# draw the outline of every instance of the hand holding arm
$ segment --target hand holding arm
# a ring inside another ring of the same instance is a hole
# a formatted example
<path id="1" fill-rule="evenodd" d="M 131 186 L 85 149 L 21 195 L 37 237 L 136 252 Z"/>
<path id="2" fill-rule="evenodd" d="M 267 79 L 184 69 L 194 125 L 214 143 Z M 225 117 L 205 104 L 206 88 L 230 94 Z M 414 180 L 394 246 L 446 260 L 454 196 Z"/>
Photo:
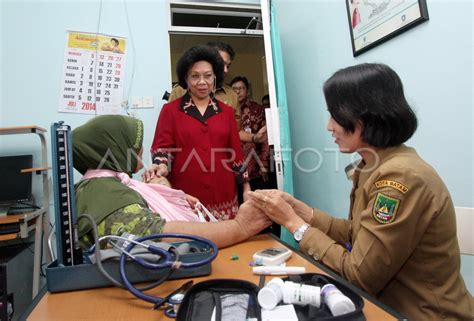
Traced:
<path id="1" fill-rule="evenodd" d="M 264 126 L 255 134 L 253 134 L 240 129 L 239 133 L 239 137 L 241 142 L 250 143 L 261 143 L 267 140 L 267 128 L 268 127 Z"/>
<path id="2" fill-rule="evenodd" d="M 261 210 L 271 219 L 278 224 L 282 225 L 286 228 L 292 233 L 298 228 L 306 222 L 299 216 L 296 213 L 290 205 L 284 198 L 282 192 L 276 193 L 264 193 L 263 189 L 257 191 L 248 193 L 249 197 L 257 207 Z"/>
<path id="3" fill-rule="evenodd" d="M 249 203 L 243 203 L 235 219 L 215 223 L 207 222 L 201 223 L 177 221 L 167 222 L 164 227 L 163 233 L 181 233 L 197 235 L 208 239 L 212 241 L 220 248 L 226 247 L 246 240 L 250 237 L 255 235 L 267 227 L 271 225 L 271 220 L 262 212 Z"/>
<path id="4" fill-rule="evenodd" d="M 283 192 L 279 190 L 258 190 L 258 193 L 262 193 L 264 195 L 268 197 L 268 200 L 273 199 L 281 199 L 290 205 L 296 214 L 303 219 L 306 223 L 310 223 L 310 222 L 313 217 L 313 208 L 301 201 L 295 198 L 291 195 L 289 193 Z"/>

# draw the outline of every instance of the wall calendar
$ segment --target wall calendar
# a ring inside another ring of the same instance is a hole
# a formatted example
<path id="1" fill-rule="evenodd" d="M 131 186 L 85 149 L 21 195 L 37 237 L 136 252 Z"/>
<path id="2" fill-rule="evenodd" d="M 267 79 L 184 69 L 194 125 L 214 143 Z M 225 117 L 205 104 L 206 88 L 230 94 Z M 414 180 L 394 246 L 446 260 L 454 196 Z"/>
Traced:
<path id="1" fill-rule="evenodd" d="M 93 114 L 119 114 L 121 109 L 125 63 L 126 38 L 114 36 L 92 33 L 68 32 L 67 37 L 67 46 L 65 50 L 58 112 Z"/>

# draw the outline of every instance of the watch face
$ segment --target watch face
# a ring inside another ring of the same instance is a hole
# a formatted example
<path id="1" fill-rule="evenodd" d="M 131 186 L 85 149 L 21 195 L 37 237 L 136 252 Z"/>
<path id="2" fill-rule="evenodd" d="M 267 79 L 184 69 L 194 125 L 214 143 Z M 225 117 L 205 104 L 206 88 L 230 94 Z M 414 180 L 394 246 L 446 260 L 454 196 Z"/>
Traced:
<path id="1" fill-rule="evenodd" d="M 303 237 L 301 230 L 299 229 L 294 232 L 294 236 L 295 240 L 299 242 L 300 241 L 302 240 L 302 235 Z"/>
<path id="2" fill-rule="evenodd" d="M 300 242 L 302 239 L 304 235 L 304 234 L 309 227 L 309 225 L 308 224 L 304 224 L 304 225 L 300 227 L 295 231 L 293 235 L 294 235 L 294 239 L 298 242 Z"/>

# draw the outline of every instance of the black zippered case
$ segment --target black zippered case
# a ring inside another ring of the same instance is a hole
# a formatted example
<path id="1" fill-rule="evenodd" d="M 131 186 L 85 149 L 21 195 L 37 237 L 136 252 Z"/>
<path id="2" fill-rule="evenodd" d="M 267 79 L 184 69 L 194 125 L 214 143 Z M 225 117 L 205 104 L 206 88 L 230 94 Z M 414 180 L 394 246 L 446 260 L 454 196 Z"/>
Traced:
<path id="1" fill-rule="evenodd" d="M 342 315 L 336 317 L 332 315 L 328 307 L 322 303 L 320 309 L 310 305 L 302 306 L 294 306 L 299 320 L 326 320 L 355 321 L 364 321 L 366 319 L 363 313 L 364 301 L 362 297 L 347 287 L 330 276 L 314 273 L 305 273 L 307 274 L 293 275 L 283 278 L 283 281 L 288 281 L 321 287 L 329 283 L 334 285 L 355 304 L 356 310 L 352 312 Z"/>
<path id="2" fill-rule="evenodd" d="M 238 295 L 241 294 L 247 294 L 248 296 L 246 317 L 241 320 L 251 319 L 262 320 L 261 311 L 257 298 L 259 287 L 255 284 L 245 280 L 233 279 L 214 279 L 198 283 L 191 287 L 185 295 L 177 314 L 176 321 L 210 320 L 215 309 L 215 321 L 222 321 L 222 297 L 228 294 Z M 299 320 L 303 321 L 308 320 L 347 320 L 364 321 L 366 319 L 363 313 L 364 301 L 362 297 L 330 276 L 314 273 L 306 273 L 308 274 L 293 275 L 282 280 L 289 281 L 322 287 L 326 284 L 330 283 L 335 285 L 342 293 L 350 298 L 357 309 L 353 312 L 335 317 L 331 313 L 327 306 L 323 304 L 318 308 L 309 305 L 305 306 L 294 305 Z"/>

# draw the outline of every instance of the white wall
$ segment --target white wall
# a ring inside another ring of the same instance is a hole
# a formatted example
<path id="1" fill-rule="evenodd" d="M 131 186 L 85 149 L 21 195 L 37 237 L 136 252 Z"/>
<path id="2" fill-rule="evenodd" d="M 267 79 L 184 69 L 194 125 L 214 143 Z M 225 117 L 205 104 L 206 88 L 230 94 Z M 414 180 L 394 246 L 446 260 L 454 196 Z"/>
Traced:
<path id="1" fill-rule="evenodd" d="M 127 1 L 128 12 L 132 34 L 128 29 L 123 1 L 103 1 L 100 25 L 98 31 L 100 1 L 26 1 L 0 0 L 0 43 L 1 47 L 0 100 L 0 127 L 4 127 L 33 124 L 47 129 L 49 147 L 49 129 L 52 122 L 62 120 L 74 128 L 90 119 L 93 115 L 57 113 L 67 30 L 87 32 L 96 32 L 127 37 L 129 42 L 125 72 L 124 96 L 154 96 L 155 108 L 137 110 L 133 111 L 135 116 L 143 120 L 145 128 L 144 139 L 145 151 L 150 148 L 159 112 L 163 103 L 161 99 L 164 90 L 170 90 L 169 67 L 169 42 L 167 28 L 166 1 Z M 22 135 L 18 136 L 0 136 L 0 155 L 10 155 L 28 153 L 33 153 L 35 166 L 40 165 L 39 140 L 35 135 Z M 34 176 L 33 191 L 37 199 L 42 198 L 41 186 L 38 178 Z M 131 78 L 133 66 L 136 70 L 132 83 Z M 149 155 L 144 162 L 149 165 L 150 160 Z M 132 50 L 132 41 L 135 47 L 135 54 Z"/>
<path id="2" fill-rule="evenodd" d="M 408 144 L 415 147 L 424 159 L 435 167 L 451 191 L 456 206 L 474 207 L 473 172 L 473 100 L 472 1 L 429 1 L 430 21 L 418 26 L 356 58 L 352 56 L 346 11 L 343 1 L 300 1 L 276 0 L 276 7 L 284 58 L 293 148 L 316 147 L 320 150 L 336 147 L 326 129 L 328 115 L 322 91 L 322 84 L 332 73 L 341 68 L 364 62 L 381 62 L 389 65 L 398 72 L 404 83 L 406 96 L 417 113 L 419 120 L 419 128 Z M 340 205 L 340 196 L 349 191 L 350 185 L 342 173 L 334 175 L 336 158 L 335 153 L 325 153 L 323 168 L 309 175 L 295 169 L 295 192 L 308 201 L 314 201 L 346 216 L 347 204 Z M 314 157 L 308 157 L 307 162 L 301 161 L 308 169 L 314 162 Z M 339 169 L 349 161 L 349 157 L 341 157 Z M 329 183 L 328 176 L 333 182 Z"/>
<path id="3" fill-rule="evenodd" d="M 1 1 L 1 24 L 2 70 L 1 77 L 3 94 L 1 98 L 1 112 L 0 127 L 9 126 L 35 124 L 48 129 L 53 121 L 63 120 L 73 126 L 82 124 L 93 115 L 57 113 L 64 51 L 66 43 L 66 31 L 71 30 L 87 32 L 97 32 L 100 1 Z M 144 121 L 145 128 L 144 147 L 150 148 L 159 111 L 162 105 L 161 98 L 164 90 L 170 90 L 169 67 L 169 41 L 167 31 L 166 0 L 157 1 L 127 1 L 130 22 L 133 38 L 128 30 L 123 1 L 104 1 L 102 11 L 99 32 L 114 35 L 127 37 L 129 41 L 125 74 L 124 96 L 154 96 L 155 108 L 135 111 L 135 115 Z M 0 153 L 21 151 L 37 144 L 26 144 L 24 138 L 14 139 L 9 138 L 2 147 Z M 135 73 L 130 94 L 131 76 L 135 59 Z M 137 52 L 132 51 L 131 41 Z"/>

